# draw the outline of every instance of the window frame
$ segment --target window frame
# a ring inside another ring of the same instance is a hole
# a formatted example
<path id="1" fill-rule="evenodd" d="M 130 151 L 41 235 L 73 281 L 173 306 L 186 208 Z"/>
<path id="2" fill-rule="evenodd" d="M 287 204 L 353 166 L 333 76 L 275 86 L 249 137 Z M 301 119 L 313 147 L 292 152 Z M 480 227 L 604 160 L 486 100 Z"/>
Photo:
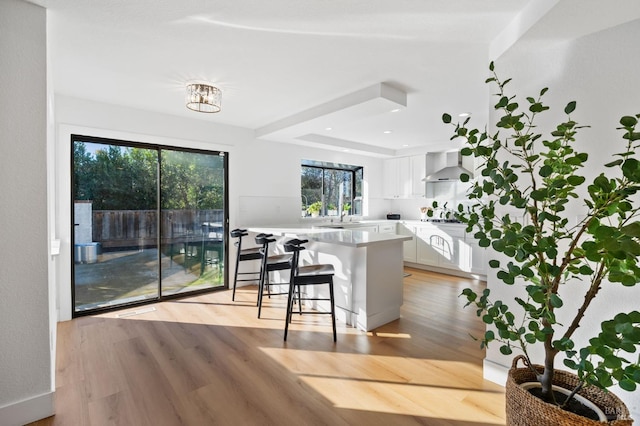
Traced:
<path id="1" fill-rule="evenodd" d="M 349 173 L 351 175 L 350 184 L 350 192 L 351 196 L 348 200 L 350 206 L 348 215 L 362 215 L 363 206 L 362 203 L 362 194 L 357 193 L 358 184 L 357 180 L 363 181 L 364 175 L 364 166 L 347 165 L 307 160 L 302 160 L 301 165 L 301 203 L 304 208 L 303 212 L 305 213 L 303 217 L 311 217 L 307 210 L 311 204 L 303 193 L 302 180 L 304 169 L 309 168 L 321 170 L 321 197 L 320 201 L 322 204 L 318 217 L 340 217 L 340 212 L 336 215 L 328 215 L 328 211 L 329 202 L 326 198 L 326 172 L 329 170 Z M 362 191 L 362 181 L 360 184 L 360 191 Z M 355 202 L 360 201 L 359 205 Z"/>

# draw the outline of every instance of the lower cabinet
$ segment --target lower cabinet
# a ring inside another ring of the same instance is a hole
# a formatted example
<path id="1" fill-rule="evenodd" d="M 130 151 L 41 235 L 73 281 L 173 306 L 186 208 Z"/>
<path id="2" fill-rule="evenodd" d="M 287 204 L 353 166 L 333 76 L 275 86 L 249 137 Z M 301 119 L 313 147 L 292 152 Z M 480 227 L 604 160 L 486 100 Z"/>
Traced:
<path id="1" fill-rule="evenodd" d="M 486 275 L 488 266 L 486 249 L 479 246 L 472 234 L 467 234 L 463 225 L 440 223 L 428 223 L 415 221 L 411 222 L 382 222 L 376 223 L 344 223 L 344 228 L 371 232 L 395 234 L 412 237 L 411 241 L 403 241 L 403 261 L 420 265 L 464 273 L 464 277 L 469 274 Z"/>
<path id="2" fill-rule="evenodd" d="M 376 226 L 369 225 L 371 226 L 360 226 L 354 227 L 351 229 L 356 229 L 360 231 L 373 232 L 377 233 L 378 232 L 378 228 L 377 224 Z"/>
<path id="3" fill-rule="evenodd" d="M 471 272 L 476 274 L 487 275 L 488 262 L 487 249 L 479 246 L 476 240 L 470 235 L 468 235 L 467 238 L 473 241 L 466 241 L 470 248 L 471 259 L 469 267 Z"/>
<path id="4" fill-rule="evenodd" d="M 439 263 L 437 251 L 431 246 L 431 241 L 434 234 L 432 229 L 422 227 L 418 227 L 416 230 L 416 263 L 433 266 L 438 266 Z"/>
<path id="5" fill-rule="evenodd" d="M 471 234 L 466 234 L 463 225 L 421 223 L 413 227 L 406 223 L 398 223 L 398 234 L 414 236 L 413 240 L 404 243 L 404 261 L 429 266 L 470 274 L 487 275 L 487 256 L 486 249 L 480 247 Z"/>
<path id="6" fill-rule="evenodd" d="M 378 227 L 378 232 L 384 234 L 396 234 L 396 225 L 395 223 L 392 223 L 388 224 L 380 224 Z"/>
<path id="7" fill-rule="evenodd" d="M 397 231 L 396 231 L 398 235 L 409 236 L 413 238 L 408 241 L 403 241 L 403 257 L 404 261 L 416 263 L 417 259 L 417 239 L 415 233 L 415 227 L 413 227 L 403 223 L 398 223 L 397 226 Z"/>
<path id="8" fill-rule="evenodd" d="M 417 227 L 416 235 L 417 237 L 417 263 L 434 266 L 452 269 L 460 269 L 462 261 L 461 254 L 464 244 L 464 230 L 453 226 L 438 226 L 432 225 Z"/>

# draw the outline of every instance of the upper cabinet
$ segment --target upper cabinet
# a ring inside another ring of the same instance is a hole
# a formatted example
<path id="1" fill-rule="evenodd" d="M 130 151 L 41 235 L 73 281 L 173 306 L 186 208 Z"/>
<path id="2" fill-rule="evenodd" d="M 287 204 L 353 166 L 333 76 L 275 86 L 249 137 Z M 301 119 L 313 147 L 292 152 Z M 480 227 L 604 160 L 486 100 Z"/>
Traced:
<path id="1" fill-rule="evenodd" d="M 412 198 L 421 198 L 425 196 L 425 183 L 423 180 L 426 174 L 426 155 L 417 155 L 409 157 L 411 164 L 411 183 L 412 181 L 411 194 Z"/>
<path id="2" fill-rule="evenodd" d="M 383 165 L 383 194 L 384 198 L 398 199 L 401 198 L 420 198 L 425 196 L 425 183 L 421 180 L 424 178 L 426 170 L 426 154 L 406 157 L 401 157 L 384 160 Z"/>

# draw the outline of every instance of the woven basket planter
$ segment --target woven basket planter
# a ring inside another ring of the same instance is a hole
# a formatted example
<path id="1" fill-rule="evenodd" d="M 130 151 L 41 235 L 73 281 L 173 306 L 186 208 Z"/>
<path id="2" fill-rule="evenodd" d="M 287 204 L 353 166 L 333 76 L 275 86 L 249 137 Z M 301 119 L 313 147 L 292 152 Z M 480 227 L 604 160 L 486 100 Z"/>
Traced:
<path id="1" fill-rule="evenodd" d="M 520 384 L 528 382 L 536 382 L 536 376 L 528 367 L 518 368 L 517 364 L 519 360 L 526 362 L 526 358 L 521 355 L 514 358 L 511 369 L 509 371 L 506 386 L 506 422 L 508 426 L 539 426 L 543 425 L 566 426 L 594 426 L 604 424 L 564 410 L 552 404 L 547 403 L 522 388 Z M 580 390 L 578 394 L 591 401 L 607 414 L 616 414 L 617 418 L 605 424 L 615 426 L 631 426 L 633 421 L 625 404 L 611 392 L 606 392 L 594 386 L 589 386 Z M 564 371 L 555 370 L 553 384 L 566 389 L 574 389 L 579 383 L 578 377 L 574 374 Z M 544 366 L 532 365 L 535 369 L 541 373 Z"/>

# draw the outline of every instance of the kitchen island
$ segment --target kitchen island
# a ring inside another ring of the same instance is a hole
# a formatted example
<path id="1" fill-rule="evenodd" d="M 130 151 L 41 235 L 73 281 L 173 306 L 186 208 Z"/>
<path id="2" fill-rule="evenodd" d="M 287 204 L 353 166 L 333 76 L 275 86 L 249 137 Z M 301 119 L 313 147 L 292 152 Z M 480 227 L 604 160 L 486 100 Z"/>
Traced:
<path id="1" fill-rule="evenodd" d="M 249 231 L 255 233 L 269 233 L 277 237 L 276 251 L 281 252 L 284 241 L 293 238 L 308 239 L 307 249 L 301 253 L 300 264 L 325 263 L 332 264 L 335 269 L 334 284 L 336 315 L 339 320 L 365 331 L 369 331 L 400 317 L 400 308 L 403 302 L 403 242 L 411 239 L 411 237 L 389 234 L 382 234 L 354 229 L 328 229 L 297 226 L 283 226 L 281 227 L 248 227 Z M 328 310 L 328 305 L 319 304 L 315 308 L 321 310 Z M 278 279 L 289 281 L 286 272 Z M 320 292 L 319 297 L 328 296 Z"/>

